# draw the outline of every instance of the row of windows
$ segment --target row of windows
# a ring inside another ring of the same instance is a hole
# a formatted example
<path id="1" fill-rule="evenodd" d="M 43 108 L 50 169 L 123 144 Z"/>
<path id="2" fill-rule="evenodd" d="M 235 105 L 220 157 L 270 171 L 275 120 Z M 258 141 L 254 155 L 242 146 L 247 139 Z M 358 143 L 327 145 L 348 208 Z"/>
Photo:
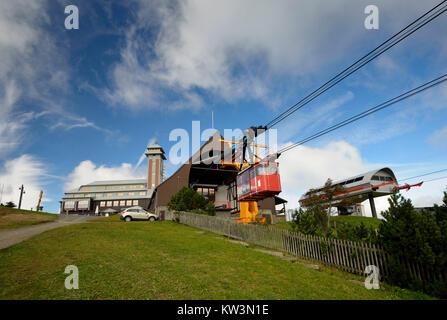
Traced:
<path id="1" fill-rule="evenodd" d="M 101 201 L 100 203 L 100 207 L 117 207 L 132 206 L 136 206 L 140 203 L 139 202 L 138 200 L 121 200 L 117 201 Z"/>
<path id="2" fill-rule="evenodd" d="M 135 206 L 139 205 L 139 200 L 120 200 L 118 201 L 101 201 L 100 203 L 100 207 L 120 207 L 131 206 Z M 77 201 L 65 201 L 64 204 L 64 209 L 69 210 L 74 210 L 76 207 L 76 202 L 77 204 L 77 209 L 80 210 L 84 209 L 87 210 L 89 209 L 89 201 L 87 200 L 81 200 Z"/>
<path id="3" fill-rule="evenodd" d="M 110 190 L 116 190 L 135 189 L 142 189 L 146 187 L 144 184 L 140 184 L 138 185 L 127 185 L 107 186 L 85 186 L 80 188 L 80 191 L 91 191 Z"/>
<path id="4" fill-rule="evenodd" d="M 72 198 L 76 197 L 77 198 L 84 198 L 82 197 L 88 198 L 92 197 L 96 198 L 113 197 L 134 196 L 138 195 L 141 196 L 146 196 L 146 191 L 142 191 L 138 192 L 126 192 L 104 193 L 76 194 L 67 194 L 67 198 Z"/>
<path id="5" fill-rule="evenodd" d="M 210 201 L 213 202 L 215 199 L 215 189 L 213 188 L 201 188 L 201 187 L 196 189 L 196 192 L 202 195 Z"/>
<path id="6" fill-rule="evenodd" d="M 374 175 L 373 177 L 372 175 L 372 180 L 381 181 L 387 181 L 389 182 L 394 180 L 391 177 L 387 176 L 380 176 Z"/>

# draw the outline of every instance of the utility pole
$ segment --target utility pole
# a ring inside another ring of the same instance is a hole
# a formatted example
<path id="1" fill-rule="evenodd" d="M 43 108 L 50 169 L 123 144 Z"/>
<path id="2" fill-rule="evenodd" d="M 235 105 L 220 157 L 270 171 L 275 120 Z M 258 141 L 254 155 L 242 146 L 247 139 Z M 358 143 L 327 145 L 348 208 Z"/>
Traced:
<path id="1" fill-rule="evenodd" d="M 0 194 L 0 205 L 2 203 L 2 199 L 4 187 L 4 184 L 2 184 L 2 186 Z"/>
<path id="2" fill-rule="evenodd" d="M 18 209 L 22 208 L 21 207 L 22 199 L 23 194 L 25 193 L 23 183 L 19 189 L 20 191 L 20 196 L 19 200 Z"/>
<path id="3" fill-rule="evenodd" d="M 38 202 L 36 211 L 39 212 L 40 210 L 40 205 L 43 193 L 43 189 L 42 191 L 41 189 Z"/>

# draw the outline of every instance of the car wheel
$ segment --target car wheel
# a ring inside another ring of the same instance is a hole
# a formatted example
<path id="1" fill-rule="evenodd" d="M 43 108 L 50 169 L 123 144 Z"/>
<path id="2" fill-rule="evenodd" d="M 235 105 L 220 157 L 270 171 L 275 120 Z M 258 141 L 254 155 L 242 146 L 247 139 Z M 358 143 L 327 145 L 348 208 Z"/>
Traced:
<path id="1" fill-rule="evenodd" d="M 132 221 L 132 218 L 130 216 L 126 216 L 125 219 L 126 222 L 128 222 Z"/>
<path id="2" fill-rule="evenodd" d="M 155 221 L 155 218 L 151 216 L 149 219 L 149 221 Z"/>

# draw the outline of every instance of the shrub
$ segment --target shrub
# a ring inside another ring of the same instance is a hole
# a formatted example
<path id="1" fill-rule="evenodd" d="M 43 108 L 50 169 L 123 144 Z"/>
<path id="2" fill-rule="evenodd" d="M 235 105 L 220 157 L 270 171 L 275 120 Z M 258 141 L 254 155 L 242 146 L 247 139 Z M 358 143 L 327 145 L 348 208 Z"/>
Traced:
<path id="1" fill-rule="evenodd" d="M 210 203 L 204 196 L 198 193 L 194 190 L 186 187 L 182 187 L 176 194 L 172 196 L 168 205 L 168 209 L 176 211 L 188 211 L 201 214 L 215 215 L 215 209 L 214 205 Z"/>
<path id="2" fill-rule="evenodd" d="M 445 297 L 447 292 L 446 283 L 437 282 L 433 282 L 429 284 L 423 284 L 411 279 L 407 272 L 404 262 L 413 262 L 418 263 L 432 274 L 437 274 L 440 272 L 444 272 L 447 267 L 447 194 L 444 192 L 444 204 L 441 206 L 435 206 L 435 214 L 427 211 L 420 213 L 415 210 L 410 200 L 405 198 L 399 194 L 393 194 L 389 200 L 390 208 L 381 214 L 386 218 L 381 224 L 379 230 L 379 242 L 387 252 L 391 255 L 390 264 L 391 272 L 390 281 L 395 284 L 402 287 L 409 287 L 413 289 L 421 289 L 426 292 L 432 294 Z"/>
<path id="3" fill-rule="evenodd" d="M 5 206 L 6 207 L 11 208 L 15 208 L 16 206 L 14 202 L 10 201 L 6 203 Z"/>
<path id="4" fill-rule="evenodd" d="M 293 217 L 292 226 L 292 230 L 298 232 L 308 235 L 322 235 L 323 231 L 322 227 L 315 215 L 315 214 L 312 210 L 308 210 L 304 211 L 301 207 L 299 210 L 295 210 Z"/>

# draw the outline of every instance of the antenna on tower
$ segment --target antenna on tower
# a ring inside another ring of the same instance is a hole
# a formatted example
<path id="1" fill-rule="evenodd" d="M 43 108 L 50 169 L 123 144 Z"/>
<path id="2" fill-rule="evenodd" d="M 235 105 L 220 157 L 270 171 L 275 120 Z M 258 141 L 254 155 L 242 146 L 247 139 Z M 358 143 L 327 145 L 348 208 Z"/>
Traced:
<path id="1" fill-rule="evenodd" d="M 211 116 L 212 120 L 211 118 L 212 122 L 212 129 L 214 129 L 214 113 L 212 110 L 212 118 Z"/>

